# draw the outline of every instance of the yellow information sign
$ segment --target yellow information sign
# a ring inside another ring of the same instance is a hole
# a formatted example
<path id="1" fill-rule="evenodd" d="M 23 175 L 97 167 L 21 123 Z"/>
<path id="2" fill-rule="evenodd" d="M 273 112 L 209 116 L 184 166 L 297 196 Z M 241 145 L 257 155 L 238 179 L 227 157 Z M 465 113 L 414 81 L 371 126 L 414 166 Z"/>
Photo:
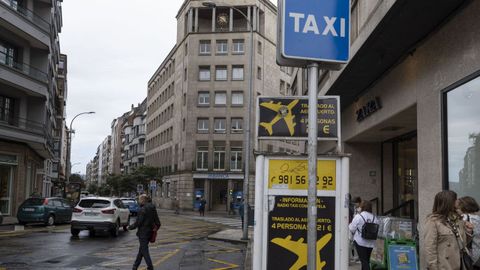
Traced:
<path id="1" fill-rule="evenodd" d="M 308 189 L 308 160 L 281 160 L 273 159 L 269 161 L 269 178 L 268 187 L 278 189 L 304 190 Z M 336 190 L 336 160 L 317 160 L 317 190 L 328 190 L 332 191 Z"/>

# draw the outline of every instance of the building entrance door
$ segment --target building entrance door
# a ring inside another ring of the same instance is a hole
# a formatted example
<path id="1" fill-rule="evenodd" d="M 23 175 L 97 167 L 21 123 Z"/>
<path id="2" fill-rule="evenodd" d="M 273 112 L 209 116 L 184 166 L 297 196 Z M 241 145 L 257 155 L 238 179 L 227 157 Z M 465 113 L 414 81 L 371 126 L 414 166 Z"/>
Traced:
<path id="1" fill-rule="evenodd" d="M 394 208 L 398 207 L 399 209 L 394 214 L 401 217 L 412 218 L 418 219 L 417 206 L 418 198 L 417 163 L 417 135 L 414 133 L 397 139 L 393 141 L 393 157 L 394 167 L 393 174 L 394 185 L 393 196 Z"/>
<path id="2" fill-rule="evenodd" d="M 228 191 L 228 181 L 226 180 L 211 180 L 211 190 L 212 210 L 215 211 L 228 211 L 227 205 Z"/>

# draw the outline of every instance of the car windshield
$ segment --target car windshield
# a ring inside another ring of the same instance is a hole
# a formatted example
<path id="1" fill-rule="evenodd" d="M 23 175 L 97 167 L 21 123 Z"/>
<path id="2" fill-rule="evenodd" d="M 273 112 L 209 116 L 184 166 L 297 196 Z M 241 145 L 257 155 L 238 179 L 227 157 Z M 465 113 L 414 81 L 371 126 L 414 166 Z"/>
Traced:
<path id="1" fill-rule="evenodd" d="M 39 206 L 43 204 L 44 203 L 44 199 L 42 198 L 30 198 L 26 200 L 23 204 L 25 206 Z"/>
<path id="2" fill-rule="evenodd" d="M 105 208 L 110 206 L 110 201 L 106 200 L 94 199 L 86 199 L 80 201 L 79 206 L 83 208 Z"/>

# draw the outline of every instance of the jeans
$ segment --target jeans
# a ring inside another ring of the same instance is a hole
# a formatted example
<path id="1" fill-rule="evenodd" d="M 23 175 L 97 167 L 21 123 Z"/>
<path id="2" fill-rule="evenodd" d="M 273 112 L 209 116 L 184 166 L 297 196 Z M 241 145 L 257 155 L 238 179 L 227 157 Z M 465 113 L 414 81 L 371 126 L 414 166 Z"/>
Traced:
<path id="1" fill-rule="evenodd" d="M 362 266 L 361 270 L 370 270 L 370 258 L 373 248 L 366 247 L 358 245 L 355 241 L 354 243 Z"/>
<path id="2" fill-rule="evenodd" d="M 135 262 L 133 266 L 133 269 L 137 269 L 140 265 L 142 260 L 142 258 L 144 258 L 147 265 L 147 269 L 150 270 L 154 270 L 153 266 L 149 251 L 148 244 L 149 246 L 149 239 L 147 238 L 139 238 L 139 242 L 140 244 L 138 253 Z"/>

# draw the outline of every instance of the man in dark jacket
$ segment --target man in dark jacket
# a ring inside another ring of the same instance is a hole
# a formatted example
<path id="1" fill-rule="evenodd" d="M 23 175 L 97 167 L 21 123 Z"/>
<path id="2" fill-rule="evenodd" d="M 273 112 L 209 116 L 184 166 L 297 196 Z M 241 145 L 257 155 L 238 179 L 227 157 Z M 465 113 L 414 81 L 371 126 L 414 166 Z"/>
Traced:
<path id="1" fill-rule="evenodd" d="M 128 229 L 131 230 L 138 228 L 136 234 L 139 240 L 140 245 L 136 260 L 133 265 L 133 269 L 136 270 L 141 263 L 143 257 L 147 265 L 147 270 L 153 270 L 153 266 L 149 251 L 148 245 L 155 225 L 160 228 L 161 224 L 155 207 L 149 200 L 148 196 L 142 193 L 139 198 L 140 209 L 135 223 L 129 226 Z"/>

